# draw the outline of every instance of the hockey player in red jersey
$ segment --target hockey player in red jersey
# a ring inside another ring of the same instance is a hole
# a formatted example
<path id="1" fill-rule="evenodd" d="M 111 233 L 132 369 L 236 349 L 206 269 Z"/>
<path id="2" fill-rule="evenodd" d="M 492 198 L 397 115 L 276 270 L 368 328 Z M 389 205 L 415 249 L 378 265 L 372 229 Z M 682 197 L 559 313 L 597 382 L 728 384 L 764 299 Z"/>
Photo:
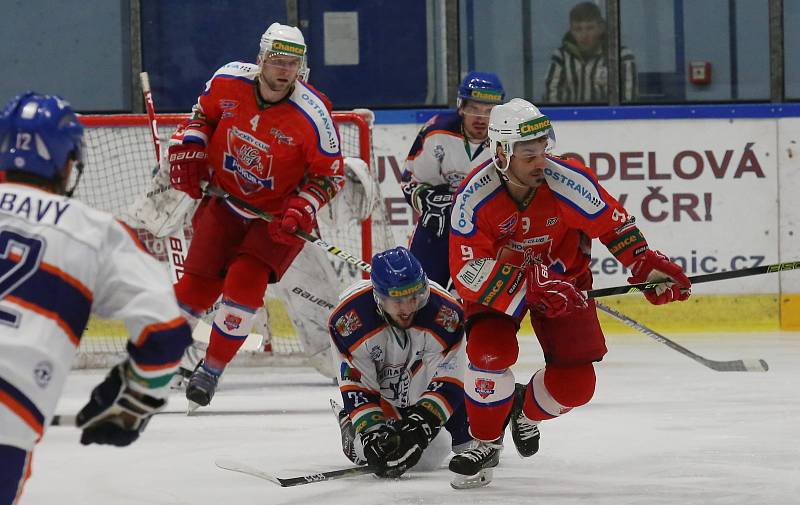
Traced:
<path id="1" fill-rule="evenodd" d="M 205 196 L 193 218 L 194 234 L 185 264 L 185 274 L 175 286 L 178 301 L 189 317 L 196 317 L 211 306 L 221 293 L 221 304 L 215 315 L 209 345 L 204 359 L 195 369 L 186 388 L 186 397 L 200 405 L 207 405 L 214 394 L 219 376 L 249 334 L 257 308 L 262 306 L 267 285 L 278 281 L 302 248 L 304 242 L 293 233 L 298 230 L 309 232 L 314 228 L 316 212 L 334 197 L 344 183 L 339 137 L 330 113 L 330 102 L 302 79 L 306 72 L 306 44 L 298 28 L 273 23 L 262 36 L 257 64 L 234 62 L 221 67 L 208 82 L 190 117 L 178 130 L 169 149 L 170 175 L 172 186 L 196 198 L 202 198 L 201 184 L 204 180 L 277 217 L 269 223 L 222 199 Z"/>
<path id="2" fill-rule="evenodd" d="M 190 328 L 180 314 L 167 273 L 126 227 L 111 216 L 71 198 L 83 169 L 83 128 L 69 104 L 60 97 L 29 92 L 12 99 L 0 113 L 0 251 L 0 279 L 0 442 L 0 505 L 17 504 L 25 482 L 30 475 L 33 449 L 50 424 L 91 312 L 105 318 L 123 320 L 131 335 L 127 344 L 128 358 L 114 366 L 76 417 L 76 425 L 82 429 L 80 443 L 126 446 L 137 440 L 152 416 L 165 406 L 169 382 L 191 337 Z"/>
<path id="3" fill-rule="evenodd" d="M 551 155 L 555 137 L 549 119 L 530 103 L 518 98 L 491 110 L 489 132 L 495 159 L 470 174 L 459 189 L 451 217 L 450 267 L 455 285 L 465 304 L 468 366 L 464 381 L 471 435 L 484 443 L 466 453 L 453 457 L 469 459 L 474 466 L 460 465 L 474 472 L 497 461 L 492 456 L 501 449 L 504 426 L 510 420 L 515 447 L 523 458 L 535 454 L 539 445 L 539 424 L 587 403 L 593 396 L 595 385 L 593 362 L 601 360 L 607 351 L 593 301 L 581 292 L 591 287 L 590 242 L 597 237 L 632 274 L 629 283 L 668 280 L 662 287 L 644 292 L 648 300 L 655 305 L 689 298 L 690 282 L 680 267 L 662 253 L 651 249 L 631 215 L 601 186 L 592 171 L 577 161 Z M 518 358 L 517 330 L 524 315 L 529 313 L 547 365 L 533 374 L 527 385 L 516 384 L 510 367 Z"/>

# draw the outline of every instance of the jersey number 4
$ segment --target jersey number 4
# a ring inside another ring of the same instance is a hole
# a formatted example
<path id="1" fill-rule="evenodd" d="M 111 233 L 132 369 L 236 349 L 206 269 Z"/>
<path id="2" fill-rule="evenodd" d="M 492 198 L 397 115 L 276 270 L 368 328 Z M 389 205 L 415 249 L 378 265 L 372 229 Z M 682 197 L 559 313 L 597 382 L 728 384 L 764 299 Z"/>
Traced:
<path id="1" fill-rule="evenodd" d="M 44 242 L 40 237 L 23 235 L 19 232 L 3 228 L 0 232 L 0 300 L 4 300 L 9 294 L 26 281 L 38 270 L 45 248 Z M 0 323 L 15 327 L 19 325 L 20 314 L 16 311 L 0 307 Z"/>

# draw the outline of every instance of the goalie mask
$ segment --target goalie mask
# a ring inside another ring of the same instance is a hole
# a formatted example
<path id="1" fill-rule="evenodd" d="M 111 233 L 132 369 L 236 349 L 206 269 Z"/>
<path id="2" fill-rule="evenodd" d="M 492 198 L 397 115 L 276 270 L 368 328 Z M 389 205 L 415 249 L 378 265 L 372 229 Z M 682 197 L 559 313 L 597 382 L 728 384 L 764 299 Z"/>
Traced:
<path id="1" fill-rule="evenodd" d="M 297 76 L 300 80 L 307 81 L 309 72 L 306 59 L 307 47 L 302 32 L 296 27 L 281 24 L 276 22 L 269 26 L 261 37 L 257 62 L 260 65 L 278 64 L 283 67 L 289 64 L 296 65 L 298 71 Z"/>
<path id="2" fill-rule="evenodd" d="M 84 130 L 69 103 L 55 95 L 41 95 L 30 91 L 12 99 L 0 113 L 0 170 L 21 172 L 63 184 L 64 194 L 70 196 L 76 187 L 83 169 L 84 138 Z M 70 158 L 75 161 L 71 184 L 63 180 L 65 169 Z"/>
<path id="3" fill-rule="evenodd" d="M 504 174 L 508 169 L 510 158 L 513 154 L 515 143 L 546 137 L 547 141 L 545 152 L 549 153 L 555 147 L 555 134 L 548 117 L 540 112 L 538 108 L 531 103 L 521 98 L 515 98 L 505 104 L 499 105 L 493 108 L 490 115 L 488 130 L 488 135 L 494 148 L 493 159 L 498 170 Z M 496 152 L 497 143 L 499 143 L 507 160 L 506 164 L 502 167 Z"/>
<path id="4" fill-rule="evenodd" d="M 396 247 L 373 256 L 371 278 L 375 300 L 380 310 L 399 326 L 406 328 L 410 326 L 415 313 L 424 307 L 428 300 L 430 292 L 430 285 L 419 261 L 405 247 Z"/>

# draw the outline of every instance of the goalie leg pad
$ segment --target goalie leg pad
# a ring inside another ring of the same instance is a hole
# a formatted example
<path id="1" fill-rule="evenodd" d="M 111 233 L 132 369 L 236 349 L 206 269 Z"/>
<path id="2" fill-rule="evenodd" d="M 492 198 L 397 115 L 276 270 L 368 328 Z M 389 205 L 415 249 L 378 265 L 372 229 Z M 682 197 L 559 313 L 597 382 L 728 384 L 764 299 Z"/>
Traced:
<path id="1" fill-rule="evenodd" d="M 31 475 L 30 465 L 32 452 L 17 447 L 0 444 L 0 503 L 5 504 L 13 504 L 21 496 L 25 482 Z"/>
<path id="2" fill-rule="evenodd" d="M 515 385 L 513 372 L 509 369 L 498 371 L 479 370 L 470 364 L 465 372 L 464 383 L 466 398 L 465 404 L 469 423 L 469 429 L 471 436 L 478 440 L 489 442 L 495 441 L 502 436 L 506 421 L 512 408 Z"/>
<path id="3" fill-rule="evenodd" d="M 524 415 L 532 420 L 546 420 L 565 414 L 573 408 L 589 403 L 594 394 L 596 379 L 593 364 L 588 364 L 566 367 L 561 367 L 548 364 L 545 368 L 536 372 L 527 387 L 525 401 L 523 408 Z"/>
<path id="4" fill-rule="evenodd" d="M 230 299 L 224 298 L 215 316 L 206 357 L 207 364 L 216 369 L 223 369 L 233 358 L 248 336 L 256 313 L 257 308 L 240 305 Z"/>

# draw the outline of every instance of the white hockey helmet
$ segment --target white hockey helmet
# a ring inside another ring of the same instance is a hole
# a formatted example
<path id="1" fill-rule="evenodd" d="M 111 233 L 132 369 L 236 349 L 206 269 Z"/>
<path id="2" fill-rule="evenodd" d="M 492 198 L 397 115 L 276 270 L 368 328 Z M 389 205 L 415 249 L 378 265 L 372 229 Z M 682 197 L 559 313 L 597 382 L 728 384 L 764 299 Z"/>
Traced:
<path id="1" fill-rule="evenodd" d="M 307 48 L 302 32 L 297 27 L 285 25 L 276 22 L 271 24 L 261 37 L 259 46 L 258 61 L 260 65 L 268 54 L 273 54 L 298 57 L 301 61 L 298 77 L 302 80 L 307 80 L 309 71 L 306 58 Z"/>
<path id="2" fill-rule="evenodd" d="M 521 98 L 515 98 L 506 103 L 496 106 L 491 110 L 488 128 L 488 136 L 492 143 L 493 149 L 499 141 L 507 160 L 512 156 L 515 142 L 526 141 L 543 137 L 547 137 L 546 152 L 550 152 L 555 145 L 555 134 L 549 118 L 541 112 L 535 105 Z M 493 155 L 496 166 L 504 173 L 508 166 L 502 167 L 496 155 L 496 150 L 493 150 Z"/>

